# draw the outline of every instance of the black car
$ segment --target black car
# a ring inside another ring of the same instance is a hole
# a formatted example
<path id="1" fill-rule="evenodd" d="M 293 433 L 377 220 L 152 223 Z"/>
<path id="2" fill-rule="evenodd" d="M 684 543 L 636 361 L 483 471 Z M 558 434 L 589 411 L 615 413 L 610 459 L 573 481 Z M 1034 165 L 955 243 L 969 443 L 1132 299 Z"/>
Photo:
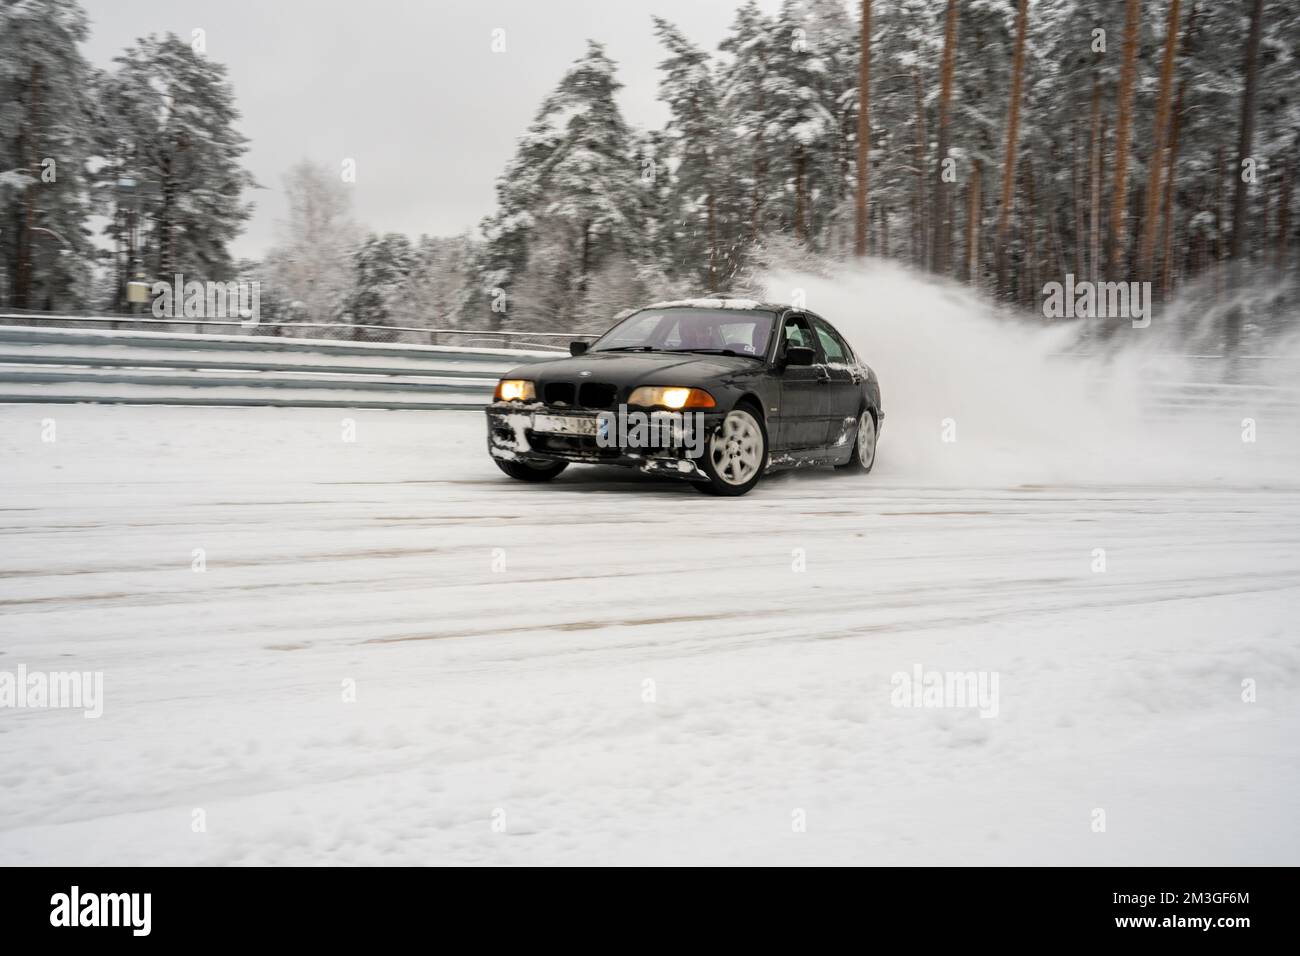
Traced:
<path id="1" fill-rule="evenodd" d="M 871 471 L 883 417 L 878 379 L 829 322 L 807 310 L 737 299 L 703 299 L 656 304 L 629 314 L 593 343 L 572 342 L 570 358 L 535 362 L 512 370 L 499 382 L 493 403 L 487 407 L 489 453 L 504 473 L 519 480 L 549 481 L 572 463 L 622 465 L 693 481 L 700 490 L 730 496 L 745 494 L 768 472 L 807 465 L 831 465 L 864 473 Z"/>

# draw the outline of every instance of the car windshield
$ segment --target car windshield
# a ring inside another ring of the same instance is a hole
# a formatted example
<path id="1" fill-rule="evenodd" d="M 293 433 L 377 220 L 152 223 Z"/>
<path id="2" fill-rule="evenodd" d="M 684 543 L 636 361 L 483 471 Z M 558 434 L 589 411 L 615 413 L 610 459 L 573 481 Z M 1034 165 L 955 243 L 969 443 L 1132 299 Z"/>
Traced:
<path id="1" fill-rule="evenodd" d="M 661 309 L 647 309 L 635 313 L 608 331 L 592 345 L 591 351 L 646 351 L 730 354 L 760 359 L 765 356 L 775 314 L 763 310 L 674 307 Z"/>

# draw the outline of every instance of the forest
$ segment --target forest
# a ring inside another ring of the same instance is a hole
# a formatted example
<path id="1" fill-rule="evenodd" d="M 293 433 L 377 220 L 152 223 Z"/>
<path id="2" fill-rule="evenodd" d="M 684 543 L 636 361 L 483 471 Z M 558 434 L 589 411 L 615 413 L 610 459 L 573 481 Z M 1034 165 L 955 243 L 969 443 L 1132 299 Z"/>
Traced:
<path id="1" fill-rule="evenodd" d="M 333 157 L 310 157 L 282 174 L 290 212 L 262 259 L 235 261 L 228 248 L 250 214 L 258 185 L 245 166 L 237 98 L 224 69 L 188 38 L 150 35 L 122 52 L 108 69 L 94 68 L 80 52 L 90 27 L 77 0 L 0 0 L 0 303 L 9 311 L 128 313 L 127 282 L 181 274 L 200 280 L 258 280 L 264 319 L 363 326 L 538 330 L 601 329 L 626 307 L 680 295 L 743 294 L 775 263 L 825 270 L 864 256 L 895 260 L 946 281 L 968 284 L 1011 310 L 1038 315 L 1049 284 L 1075 280 L 1149 283 L 1156 301 L 1247 288 L 1276 290 L 1270 321 L 1285 324 L 1296 297 L 1294 182 L 1300 133 L 1300 6 L 1275 0 L 787 0 L 769 14 L 754 0 L 739 5 L 727 35 L 712 49 L 660 17 L 645 23 L 662 53 L 657 82 L 669 118 L 661 129 L 635 129 L 619 111 L 619 67 L 594 38 L 544 97 L 500 175 L 494 211 L 459 237 L 370 231 L 354 218 L 349 183 Z M 1229 349 L 1261 318 L 1228 308 L 1217 334 Z"/>

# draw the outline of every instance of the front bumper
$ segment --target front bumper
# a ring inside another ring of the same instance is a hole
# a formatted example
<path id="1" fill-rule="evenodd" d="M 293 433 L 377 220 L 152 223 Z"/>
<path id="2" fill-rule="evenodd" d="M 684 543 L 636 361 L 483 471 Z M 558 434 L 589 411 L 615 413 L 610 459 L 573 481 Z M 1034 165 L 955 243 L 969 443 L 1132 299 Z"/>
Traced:
<path id="1" fill-rule="evenodd" d="M 635 468 L 647 474 L 656 474 L 692 480 L 709 480 L 703 468 L 703 455 L 682 444 L 671 443 L 666 447 L 631 448 L 597 440 L 596 435 L 564 434 L 539 431 L 534 428 L 534 417 L 540 415 L 596 420 L 598 413 L 570 408 L 552 408 L 541 403 L 497 402 L 486 407 L 489 452 L 494 458 L 510 461 L 520 460 L 612 465 Z M 703 413 L 705 435 L 711 435 L 724 417 L 723 413 Z"/>

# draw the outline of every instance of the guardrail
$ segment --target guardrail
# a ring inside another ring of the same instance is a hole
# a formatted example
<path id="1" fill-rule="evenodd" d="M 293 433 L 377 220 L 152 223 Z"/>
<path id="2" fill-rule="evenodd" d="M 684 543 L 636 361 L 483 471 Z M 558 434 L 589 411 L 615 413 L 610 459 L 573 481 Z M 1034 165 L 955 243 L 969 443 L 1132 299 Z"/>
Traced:
<path id="1" fill-rule="evenodd" d="M 317 339 L 239 332 L 178 332 L 161 330 L 158 325 L 176 325 L 170 320 L 142 320 L 147 330 L 112 329 L 118 317 L 60 317 L 82 328 L 37 326 L 38 317 L 23 316 L 26 325 L 0 325 L 0 403 L 82 403 L 414 409 L 474 409 L 489 401 L 496 379 L 513 367 L 558 356 L 555 348 L 510 349 L 481 345 L 475 337 L 532 336 L 553 340 L 589 337 L 576 333 L 494 333 L 442 330 L 461 335 L 460 345 Z M 1288 366 L 1265 373 L 1254 367 L 1238 381 L 1222 381 L 1222 359 L 1212 356 L 1181 356 L 1186 381 L 1159 371 L 1143 380 L 1140 399 L 1154 410 L 1176 414 L 1227 407 L 1291 413 L 1300 403 L 1300 389 L 1292 385 L 1289 358 L 1248 356 L 1258 364 Z"/>
<path id="2" fill-rule="evenodd" d="M 556 356 L 554 351 L 386 343 L 106 329 L 40 328 L 0 325 L 0 403 L 76 403 L 421 409 L 474 409 L 489 401 L 497 379 L 510 368 Z"/>
<path id="3" fill-rule="evenodd" d="M 498 330 L 441 328 L 332 322 L 292 322 L 262 321 L 247 323 L 234 319 L 211 319 L 157 318 L 146 315 L 83 315 L 30 312 L 0 313 L 0 324 L 26 327 L 84 329 L 105 328 L 116 331 L 161 331 L 206 335 L 236 335 L 249 340 L 285 338 L 366 343 L 448 345 L 565 352 L 569 341 L 595 339 L 599 333 L 571 332 L 542 332 L 508 329 Z"/>

